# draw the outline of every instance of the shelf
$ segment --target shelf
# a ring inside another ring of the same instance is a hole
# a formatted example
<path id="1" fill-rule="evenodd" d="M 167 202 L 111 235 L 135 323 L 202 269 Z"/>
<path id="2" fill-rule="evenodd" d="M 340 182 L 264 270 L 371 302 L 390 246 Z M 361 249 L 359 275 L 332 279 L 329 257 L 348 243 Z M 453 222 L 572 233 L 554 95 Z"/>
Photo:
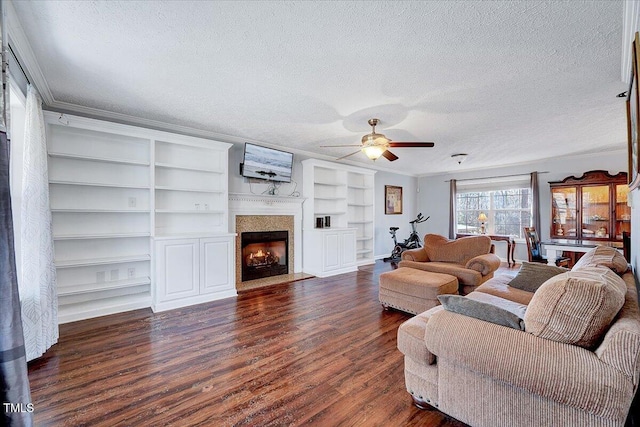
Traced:
<path id="1" fill-rule="evenodd" d="M 134 255 L 115 257 L 95 258 L 60 261 L 54 261 L 55 266 L 58 268 L 68 268 L 89 266 L 124 263 L 133 262 L 150 261 L 150 255 L 146 254 L 141 254 L 139 255 Z"/>
<path id="2" fill-rule="evenodd" d="M 155 211 L 156 213 L 165 214 L 223 214 L 227 211 L 217 210 L 183 210 L 161 209 L 156 209 Z"/>
<path id="3" fill-rule="evenodd" d="M 313 213 L 315 214 L 313 215 L 317 216 L 344 215 L 348 212 L 341 211 L 337 211 L 331 212 L 329 211 L 325 212 L 321 212 L 317 211 Z"/>
<path id="4" fill-rule="evenodd" d="M 347 198 L 345 197 L 316 197 L 318 196 L 314 197 L 314 200 L 319 200 L 336 201 L 347 200 Z"/>
<path id="5" fill-rule="evenodd" d="M 208 173 L 221 174 L 225 172 L 217 169 L 201 168 L 195 167 L 190 167 L 172 164 L 166 163 L 155 163 L 155 167 L 160 168 L 173 169 L 189 171 L 204 172 Z"/>
<path id="6" fill-rule="evenodd" d="M 90 156 L 78 155 L 65 153 L 53 152 L 49 152 L 48 155 L 54 158 L 59 158 L 79 160 L 99 162 L 108 163 L 129 165 L 148 166 L 151 164 L 147 161 L 139 161 L 124 159 L 108 158 L 104 157 Z"/>
<path id="7" fill-rule="evenodd" d="M 363 203 L 348 203 L 348 206 L 359 207 L 371 207 L 373 206 L 372 202 L 371 204 Z"/>
<path id="8" fill-rule="evenodd" d="M 357 237 L 356 241 L 368 241 L 374 239 L 371 237 Z"/>
<path id="9" fill-rule="evenodd" d="M 115 233 L 93 234 L 87 234 L 75 235 L 71 234 L 65 235 L 53 235 L 54 240 L 77 240 L 100 239 L 122 238 L 143 237 L 150 237 L 151 234 L 148 231 L 143 233 Z"/>
<path id="10" fill-rule="evenodd" d="M 81 182 L 75 181 L 70 181 L 50 180 L 48 184 L 61 185 L 79 186 L 102 187 L 120 188 L 141 189 L 150 189 L 150 185 L 140 185 L 120 184 L 98 183 Z"/>
<path id="11" fill-rule="evenodd" d="M 143 213 L 150 213 L 149 210 L 135 209 L 121 209 L 123 210 L 117 209 L 59 209 L 51 209 L 51 213 L 134 213 L 138 214 Z"/>
<path id="12" fill-rule="evenodd" d="M 331 186 L 335 187 L 339 187 L 345 185 L 342 183 L 331 182 L 319 181 L 314 181 L 315 186 L 316 185 Z"/>
<path id="13" fill-rule="evenodd" d="M 185 231 L 183 232 L 173 232 L 169 233 L 165 232 L 156 232 L 153 240 L 163 240 L 185 238 L 211 238 L 226 237 L 235 236 L 235 234 L 222 233 L 214 232 L 209 232 L 197 231 L 195 232 Z"/>
<path id="14" fill-rule="evenodd" d="M 149 285 L 151 282 L 149 277 L 139 277 L 141 278 L 136 278 L 114 281 L 110 282 L 92 283 L 68 286 L 59 286 L 58 292 L 58 296 L 65 296 L 83 294 L 130 287 L 145 285 Z M 65 289 L 66 288 L 73 288 L 71 289 Z"/>
<path id="15" fill-rule="evenodd" d="M 357 250 L 356 253 L 357 255 L 361 255 L 363 254 L 372 252 L 372 250 L 370 249 L 363 249 L 361 250 Z"/>
<path id="16" fill-rule="evenodd" d="M 354 185 L 348 184 L 348 188 L 353 189 L 361 189 L 363 190 L 372 189 L 372 186 L 356 185 Z"/>
<path id="17" fill-rule="evenodd" d="M 201 189 L 187 188 L 183 188 L 164 186 L 156 186 L 155 188 L 156 190 L 169 191 L 190 192 L 203 193 L 222 194 L 226 192 L 223 190 L 211 190 Z"/>
<path id="18" fill-rule="evenodd" d="M 374 222 L 371 220 L 363 220 L 361 221 L 348 221 L 348 224 L 369 224 Z"/>

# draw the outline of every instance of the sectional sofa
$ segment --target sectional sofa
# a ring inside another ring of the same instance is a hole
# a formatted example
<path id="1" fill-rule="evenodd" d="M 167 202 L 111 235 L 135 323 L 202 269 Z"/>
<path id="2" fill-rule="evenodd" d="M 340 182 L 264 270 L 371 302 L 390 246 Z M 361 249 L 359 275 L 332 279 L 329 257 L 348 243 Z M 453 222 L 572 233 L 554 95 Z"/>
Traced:
<path id="1" fill-rule="evenodd" d="M 500 275 L 488 280 L 467 296 L 440 296 L 443 303 L 406 321 L 398 330 L 398 348 L 404 354 L 406 387 L 418 407 L 435 408 L 474 427 L 491 426 L 623 426 L 640 379 L 640 318 L 636 285 L 625 259 L 615 250 L 600 246 L 586 254 L 569 272 L 554 266 L 526 264 L 515 277 Z"/>

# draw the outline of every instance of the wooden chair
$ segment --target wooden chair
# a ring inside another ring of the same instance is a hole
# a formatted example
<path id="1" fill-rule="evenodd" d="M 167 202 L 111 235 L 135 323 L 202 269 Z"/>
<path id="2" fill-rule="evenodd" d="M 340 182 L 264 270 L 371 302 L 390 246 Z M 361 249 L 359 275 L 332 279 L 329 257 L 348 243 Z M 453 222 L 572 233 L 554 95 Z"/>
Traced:
<path id="1" fill-rule="evenodd" d="M 535 227 L 524 227 L 525 240 L 526 240 L 528 252 L 528 261 L 531 262 L 547 263 L 547 258 L 542 253 L 542 246 Z M 568 268 L 570 264 L 570 257 L 560 256 L 555 261 L 555 265 Z"/>

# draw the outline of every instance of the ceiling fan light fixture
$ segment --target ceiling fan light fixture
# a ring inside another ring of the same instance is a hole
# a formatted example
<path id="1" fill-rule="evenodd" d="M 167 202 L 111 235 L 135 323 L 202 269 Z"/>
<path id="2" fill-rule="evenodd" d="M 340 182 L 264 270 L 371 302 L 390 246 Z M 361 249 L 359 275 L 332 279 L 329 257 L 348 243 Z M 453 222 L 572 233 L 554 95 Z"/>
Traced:
<path id="1" fill-rule="evenodd" d="M 373 132 L 370 134 L 364 135 L 362 138 L 362 150 L 368 158 L 375 161 L 386 151 L 388 147 L 389 141 L 384 135 Z"/>
<path id="2" fill-rule="evenodd" d="M 380 157 L 381 157 L 383 153 L 387 149 L 383 146 L 375 145 L 370 145 L 363 147 L 362 150 L 368 158 L 375 161 L 376 160 Z"/>

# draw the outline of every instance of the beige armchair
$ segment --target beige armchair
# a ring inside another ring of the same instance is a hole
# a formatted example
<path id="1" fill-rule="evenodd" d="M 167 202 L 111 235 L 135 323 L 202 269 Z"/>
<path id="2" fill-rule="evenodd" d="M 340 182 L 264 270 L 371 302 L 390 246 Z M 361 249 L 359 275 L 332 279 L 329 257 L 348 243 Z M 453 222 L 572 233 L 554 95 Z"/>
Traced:
<path id="1" fill-rule="evenodd" d="M 403 252 L 399 267 L 408 267 L 432 272 L 448 274 L 457 277 L 460 285 L 459 292 L 464 295 L 469 293 L 486 281 L 493 277 L 494 273 L 500 266 L 500 259 L 493 253 L 494 249 L 490 237 L 483 235 L 463 237 L 455 240 L 450 240 L 443 236 L 435 234 L 427 234 L 424 238 L 424 247 Z"/>

